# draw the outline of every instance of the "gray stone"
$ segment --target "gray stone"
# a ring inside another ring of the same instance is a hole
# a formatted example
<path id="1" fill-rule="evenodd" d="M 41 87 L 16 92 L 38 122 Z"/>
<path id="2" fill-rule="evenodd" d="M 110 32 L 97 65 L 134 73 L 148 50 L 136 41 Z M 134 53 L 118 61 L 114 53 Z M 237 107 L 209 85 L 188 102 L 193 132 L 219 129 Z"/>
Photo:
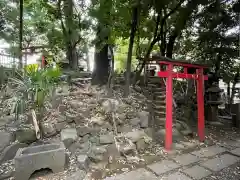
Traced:
<path id="1" fill-rule="evenodd" d="M 41 124 L 43 134 L 45 137 L 49 137 L 53 136 L 57 134 L 57 132 L 53 124 L 51 123 L 49 123 L 45 122 Z"/>
<path id="2" fill-rule="evenodd" d="M 111 134 L 107 134 L 109 135 L 100 135 L 99 142 L 100 140 L 100 144 L 106 145 L 104 144 L 110 144 L 114 143 L 114 136 Z"/>
<path id="3" fill-rule="evenodd" d="M 107 151 L 105 147 L 101 146 L 97 147 L 92 147 L 90 152 L 88 154 L 89 159 L 94 162 L 97 163 L 103 160 L 104 159 L 104 155 Z"/>
<path id="4" fill-rule="evenodd" d="M 100 117 L 91 117 L 90 122 L 92 122 L 94 124 L 101 126 L 104 124 L 104 120 Z"/>
<path id="5" fill-rule="evenodd" d="M 238 149 L 235 149 L 231 151 L 230 152 L 235 155 L 240 156 L 240 148 L 236 148 Z"/>
<path id="6" fill-rule="evenodd" d="M 95 144 L 99 144 L 99 137 L 97 136 L 93 136 L 89 138 L 89 141 Z"/>
<path id="7" fill-rule="evenodd" d="M 122 155 L 131 155 L 129 154 L 134 155 L 136 154 L 136 145 L 132 143 L 133 144 L 129 144 L 121 143 L 119 145 L 119 150 Z"/>
<path id="8" fill-rule="evenodd" d="M 203 148 L 197 151 L 191 152 L 191 154 L 192 154 L 199 157 L 209 157 L 214 156 L 221 153 L 225 152 L 226 150 L 225 148 L 217 146 L 212 146 L 204 148 Z"/>
<path id="9" fill-rule="evenodd" d="M 72 123 L 74 121 L 76 121 L 74 120 L 78 117 L 76 115 L 68 113 L 68 112 L 65 113 L 66 117 L 66 122 L 68 123 Z"/>
<path id="10" fill-rule="evenodd" d="M 61 132 L 61 141 L 63 141 L 65 146 L 66 146 L 67 149 L 71 144 L 77 140 L 78 136 L 77 137 L 77 132 L 75 128 L 69 128 L 67 129 L 63 129 Z"/>
<path id="11" fill-rule="evenodd" d="M 138 118 L 134 118 L 130 120 L 130 124 L 133 126 L 138 126 L 140 123 L 140 119 Z"/>
<path id="12" fill-rule="evenodd" d="M 119 127 L 118 130 L 119 133 L 125 133 L 133 131 L 132 130 L 132 128 L 130 126 L 126 125 L 125 126 Z"/>
<path id="13" fill-rule="evenodd" d="M 167 180 L 191 180 L 191 178 L 187 177 L 187 176 L 180 172 L 174 172 L 176 173 L 172 173 L 170 174 L 166 177 L 165 176 L 161 178 L 164 179 L 166 178 Z"/>
<path id="14" fill-rule="evenodd" d="M 33 142 L 37 140 L 35 132 L 33 129 L 20 129 L 16 131 L 16 139 L 21 143 L 26 143 L 28 144 Z"/>
<path id="15" fill-rule="evenodd" d="M 149 119 L 149 112 L 143 111 L 142 112 L 138 112 L 137 115 L 140 119 L 140 124 L 141 128 L 147 128 L 148 127 Z"/>
<path id="16" fill-rule="evenodd" d="M 174 161 L 167 160 L 163 160 L 163 161 L 146 166 L 149 168 L 158 175 L 160 175 L 169 171 L 171 171 L 175 169 L 180 167 L 180 165 L 177 165 L 179 164 L 172 162 Z"/>
<path id="17" fill-rule="evenodd" d="M 72 154 L 77 153 L 75 152 L 80 151 L 81 147 L 81 144 L 79 142 L 75 142 L 71 144 L 68 149 Z"/>
<path id="18" fill-rule="evenodd" d="M 196 156 L 189 154 L 185 154 L 177 156 L 174 158 L 175 161 L 182 165 L 188 165 L 199 161 L 200 159 Z"/>
<path id="19" fill-rule="evenodd" d="M 206 161 L 200 164 L 202 166 L 212 170 L 213 171 L 219 171 L 229 166 L 234 164 L 240 160 L 240 159 L 236 157 L 229 154 L 226 154 L 222 155 L 216 158 L 209 160 Z"/>
<path id="20" fill-rule="evenodd" d="M 5 132 L 0 132 L 0 152 L 6 147 L 13 141 L 13 137 L 11 133 Z"/>
<path id="21" fill-rule="evenodd" d="M 63 144 L 62 143 L 60 144 L 52 144 L 29 147 L 21 149 L 18 150 L 14 159 L 15 169 L 15 179 L 18 180 L 22 180 L 29 179 L 29 178 L 34 171 L 47 168 L 51 169 L 54 173 L 56 173 L 64 170 L 65 162 L 66 158 L 65 157 L 65 148 Z"/>
<path id="22" fill-rule="evenodd" d="M 9 123 L 13 121 L 14 121 L 15 117 L 14 115 L 8 115 L 10 116 L 1 117 L 0 120 L 0 127 L 3 126 L 4 126 Z"/>
<path id="23" fill-rule="evenodd" d="M 148 136 L 146 134 L 145 132 L 140 130 L 136 130 L 136 131 L 129 132 L 125 134 L 125 138 L 126 137 L 131 140 L 131 141 L 135 143 L 136 142 L 141 139 Z"/>
<path id="24" fill-rule="evenodd" d="M 86 176 L 87 175 L 85 171 L 81 170 L 78 171 L 74 173 L 69 177 L 68 176 L 66 180 L 85 180 Z"/>
<path id="25" fill-rule="evenodd" d="M 78 136 L 82 137 L 88 134 L 92 134 L 90 133 L 94 130 L 93 129 L 87 126 L 80 126 L 78 127 L 77 128 L 77 132 Z"/>
<path id="26" fill-rule="evenodd" d="M 77 158 L 78 165 L 80 169 L 84 170 L 88 170 L 89 169 L 90 161 L 87 155 L 78 155 Z"/>
<path id="27" fill-rule="evenodd" d="M 109 145 L 106 149 L 107 149 L 107 154 L 110 156 L 112 156 L 112 158 L 116 158 L 120 157 L 120 153 L 117 148 L 116 145 L 117 144 L 113 144 Z"/>
<path id="28" fill-rule="evenodd" d="M 134 171 L 129 172 L 114 176 L 105 178 L 105 180 L 157 180 L 158 178 L 152 173 L 142 168 L 139 169 Z"/>
<path id="29" fill-rule="evenodd" d="M 144 139 L 141 139 L 136 142 L 136 146 L 138 151 L 142 151 L 146 149 L 148 145 L 145 141 Z"/>
<path id="30" fill-rule="evenodd" d="M 64 122 L 58 122 L 60 123 L 56 123 L 55 126 L 56 131 L 59 132 L 63 129 L 65 128 L 66 123 Z"/>
<path id="31" fill-rule="evenodd" d="M 200 166 L 196 165 L 197 166 L 194 166 L 190 168 L 184 170 L 183 172 L 189 176 L 193 178 L 198 180 L 206 177 L 210 175 L 211 173 L 210 171 Z"/>
<path id="32" fill-rule="evenodd" d="M 11 160 L 15 157 L 16 153 L 19 150 L 17 149 L 23 148 L 28 146 L 27 144 L 23 143 L 15 143 L 17 144 L 12 144 L 5 148 L 0 157 L 0 164 L 6 161 Z"/>

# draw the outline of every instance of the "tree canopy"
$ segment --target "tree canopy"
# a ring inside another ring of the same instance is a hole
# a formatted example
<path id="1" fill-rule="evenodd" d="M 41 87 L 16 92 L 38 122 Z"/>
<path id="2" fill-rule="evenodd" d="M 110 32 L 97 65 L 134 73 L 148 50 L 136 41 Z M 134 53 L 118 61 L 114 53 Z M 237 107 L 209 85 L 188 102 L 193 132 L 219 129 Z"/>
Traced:
<path id="1" fill-rule="evenodd" d="M 110 71 L 110 66 L 109 49 L 114 49 L 116 68 L 121 71 L 126 69 L 127 60 L 127 56 L 130 46 L 128 48 L 128 39 L 133 35 L 130 31 L 134 24 L 134 18 L 136 21 L 133 42 L 133 49 L 131 66 L 133 71 L 135 70 L 138 58 L 147 59 L 153 51 L 170 58 L 182 58 L 209 64 L 213 71 L 222 77 L 222 75 L 227 83 L 233 78 L 235 70 L 239 67 L 238 63 L 239 55 L 239 18 L 240 4 L 239 0 L 226 1 L 222 0 L 129 0 L 54 0 L 24 0 L 23 5 L 23 10 L 22 51 L 29 48 L 31 52 L 41 51 L 45 51 L 52 55 L 59 61 L 65 61 L 69 62 L 69 67 L 76 70 L 78 66 L 78 62 L 91 47 L 95 47 L 95 77 L 103 83 L 102 79 L 106 79 Z M 13 0 L 2 0 L 0 3 L 0 38 L 10 45 L 9 52 L 16 56 L 19 56 L 20 26 L 19 27 L 20 14 L 19 1 Z M 139 69 L 139 73 L 144 65 L 144 61 Z M 132 13 L 135 9 L 136 13 Z"/>

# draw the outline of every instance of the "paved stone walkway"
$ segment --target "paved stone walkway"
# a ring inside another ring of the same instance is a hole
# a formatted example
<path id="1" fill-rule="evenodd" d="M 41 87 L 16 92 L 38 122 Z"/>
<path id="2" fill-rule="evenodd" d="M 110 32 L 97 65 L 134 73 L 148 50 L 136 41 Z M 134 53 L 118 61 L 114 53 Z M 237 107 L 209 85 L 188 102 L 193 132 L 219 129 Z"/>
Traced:
<path id="1" fill-rule="evenodd" d="M 203 179 L 219 172 L 224 169 L 233 165 L 240 162 L 240 139 L 235 141 L 230 141 L 225 144 L 219 145 L 215 145 L 205 148 L 186 154 L 179 155 L 175 157 L 160 161 L 149 165 L 144 168 L 142 168 L 125 173 L 110 177 L 105 178 L 105 180 L 198 180 Z"/>

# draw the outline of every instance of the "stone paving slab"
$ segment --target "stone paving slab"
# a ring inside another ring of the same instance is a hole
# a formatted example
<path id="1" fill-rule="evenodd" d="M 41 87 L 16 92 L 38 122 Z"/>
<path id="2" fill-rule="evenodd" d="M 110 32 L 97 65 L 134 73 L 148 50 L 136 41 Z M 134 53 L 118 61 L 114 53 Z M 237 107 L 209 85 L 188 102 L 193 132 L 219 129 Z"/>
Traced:
<path id="1" fill-rule="evenodd" d="M 174 160 L 180 164 L 183 165 L 188 165 L 199 161 L 200 159 L 200 158 L 191 154 L 185 154 L 177 156 L 174 158 L 172 159 Z"/>
<path id="2" fill-rule="evenodd" d="M 193 180 L 182 173 L 180 172 L 176 172 L 174 173 L 173 173 L 167 176 L 162 177 L 161 180 Z"/>
<path id="3" fill-rule="evenodd" d="M 235 155 L 240 156 L 240 148 L 236 148 L 238 149 L 235 149 L 231 151 L 230 152 Z"/>
<path id="4" fill-rule="evenodd" d="M 240 159 L 235 156 L 228 154 L 224 154 L 219 157 L 200 163 L 200 165 L 209 169 L 213 171 L 219 171 L 229 166 L 234 164 L 239 161 L 239 160 Z"/>
<path id="5" fill-rule="evenodd" d="M 240 148 L 240 141 L 229 140 L 231 141 L 228 141 L 221 143 L 220 147 L 221 146 L 225 148 L 230 149 Z"/>
<path id="6" fill-rule="evenodd" d="M 200 150 L 192 152 L 190 153 L 201 158 L 205 157 L 209 157 L 214 156 L 216 155 L 224 152 L 228 150 L 222 147 L 217 146 L 213 145 L 215 146 L 212 146 L 200 149 Z"/>
<path id="7" fill-rule="evenodd" d="M 172 161 L 168 160 L 163 160 L 163 161 L 146 166 L 158 175 L 160 175 L 167 172 L 175 169 L 180 167 L 181 166 L 176 163 Z"/>
<path id="8" fill-rule="evenodd" d="M 139 169 L 134 171 L 132 171 L 125 173 L 110 177 L 105 178 L 105 180 L 158 180 L 156 176 L 152 173 L 142 168 Z"/>
<path id="9" fill-rule="evenodd" d="M 198 165 L 196 165 L 183 171 L 184 173 L 193 178 L 198 180 L 206 177 L 210 175 L 211 173 L 210 171 Z"/>

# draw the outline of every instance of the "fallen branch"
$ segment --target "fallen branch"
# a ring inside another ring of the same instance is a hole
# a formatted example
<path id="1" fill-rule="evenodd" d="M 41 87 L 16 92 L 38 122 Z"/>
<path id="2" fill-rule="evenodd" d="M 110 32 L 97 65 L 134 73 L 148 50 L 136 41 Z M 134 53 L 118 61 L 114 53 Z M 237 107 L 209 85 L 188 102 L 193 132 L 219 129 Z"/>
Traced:
<path id="1" fill-rule="evenodd" d="M 40 137 L 40 131 L 39 126 L 37 120 L 36 114 L 34 110 L 32 109 L 31 111 L 33 123 L 35 131 L 36 137 L 38 139 L 40 139 L 41 135 Z"/>

